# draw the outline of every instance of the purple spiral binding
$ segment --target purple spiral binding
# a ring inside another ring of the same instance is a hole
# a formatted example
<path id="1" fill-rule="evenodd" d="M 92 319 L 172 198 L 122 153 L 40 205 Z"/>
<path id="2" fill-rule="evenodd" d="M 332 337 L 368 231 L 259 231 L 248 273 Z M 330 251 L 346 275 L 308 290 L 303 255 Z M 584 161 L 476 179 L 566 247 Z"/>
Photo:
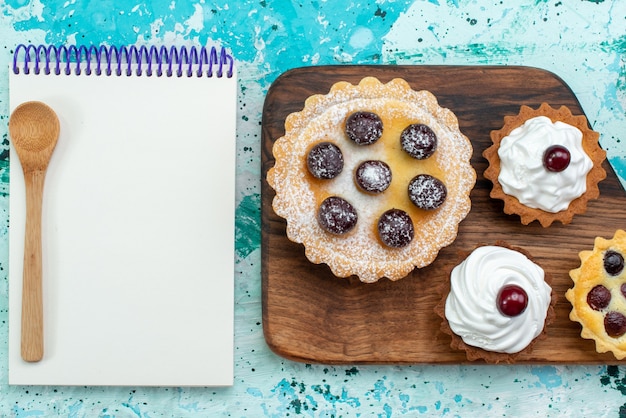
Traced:
<path id="1" fill-rule="evenodd" d="M 88 76 L 94 73 L 98 76 L 105 75 L 129 76 L 133 74 L 133 64 L 136 68 L 135 75 L 153 76 L 155 68 L 158 78 L 164 74 L 168 77 L 175 76 L 180 77 L 184 76 L 191 77 L 195 74 L 198 77 L 213 77 L 214 70 L 218 78 L 224 77 L 224 70 L 228 79 L 233 76 L 234 58 L 222 47 L 218 54 L 217 47 L 179 47 L 133 46 L 79 46 L 29 45 L 19 44 L 13 54 L 13 73 L 18 74 L 22 71 L 28 75 L 32 69 L 37 75 L 43 70 L 45 74 L 62 74 L 69 75 L 73 73 L 79 75 L 84 71 Z M 23 51 L 23 62 L 19 59 Z"/>

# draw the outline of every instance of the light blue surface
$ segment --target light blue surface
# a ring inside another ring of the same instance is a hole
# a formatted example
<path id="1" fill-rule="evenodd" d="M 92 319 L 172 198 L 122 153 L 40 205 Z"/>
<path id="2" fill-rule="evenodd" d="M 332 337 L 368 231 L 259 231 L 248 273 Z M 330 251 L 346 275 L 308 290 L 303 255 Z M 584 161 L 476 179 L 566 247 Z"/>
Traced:
<path id="1" fill-rule="evenodd" d="M 331 366 L 294 363 L 271 354 L 263 339 L 261 317 L 260 242 L 260 123 L 263 100 L 269 86 L 284 70 L 305 65 L 338 64 L 517 64 L 536 66 L 555 72 L 573 88 L 594 128 L 602 133 L 602 143 L 621 178 L 626 177 L 626 148 L 619 141 L 626 131 L 626 2 L 569 0 L 481 1 L 450 0 L 410 1 L 233 1 L 88 1 L 6 0 L 0 3 L 0 114 L 4 154 L 0 157 L 0 226 L 0 416 L 33 417 L 55 416 L 80 417 L 244 416 L 248 417 L 431 416 L 626 416 L 626 369 L 600 366 Z M 23 387 L 7 385 L 7 245 L 8 175 L 7 171 L 8 65 L 15 45 L 28 42 L 39 43 L 178 44 L 202 44 L 219 42 L 233 51 L 238 63 L 240 83 L 238 118 L 237 234 L 235 353 L 235 385 L 230 388 Z"/>

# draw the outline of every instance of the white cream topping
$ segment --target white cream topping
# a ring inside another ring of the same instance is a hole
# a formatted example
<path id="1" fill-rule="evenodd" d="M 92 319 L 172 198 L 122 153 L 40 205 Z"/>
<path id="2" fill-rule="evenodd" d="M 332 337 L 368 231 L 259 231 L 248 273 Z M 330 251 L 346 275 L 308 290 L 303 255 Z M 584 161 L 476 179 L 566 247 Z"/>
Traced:
<path id="1" fill-rule="evenodd" d="M 524 205 L 553 213 L 567 209 L 571 201 L 581 196 L 586 190 L 586 177 L 593 165 L 591 160 L 582 147 L 582 132 L 575 127 L 560 121 L 553 123 L 548 117 L 538 116 L 528 120 L 521 126 L 512 130 L 510 134 L 502 139 L 498 152 L 502 164 L 498 180 L 506 194 L 514 196 Z M 569 166 L 561 172 L 551 172 L 543 167 L 543 155 L 546 149 L 553 145 L 561 145 L 569 150 L 571 157 Z"/>
<path id="2" fill-rule="evenodd" d="M 446 301 L 445 315 L 453 332 L 462 338 L 466 344 L 490 351 L 510 354 L 519 352 L 528 346 L 543 330 L 548 308 L 551 301 L 551 287 L 545 282 L 543 269 L 519 252 L 499 246 L 482 246 L 473 251 L 467 259 L 453 269 L 451 276 L 451 289 Z M 519 285 L 528 295 L 528 306 L 520 315 L 511 317 L 500 314 L 497 299 L 499 292 L 505 285 Z"/>

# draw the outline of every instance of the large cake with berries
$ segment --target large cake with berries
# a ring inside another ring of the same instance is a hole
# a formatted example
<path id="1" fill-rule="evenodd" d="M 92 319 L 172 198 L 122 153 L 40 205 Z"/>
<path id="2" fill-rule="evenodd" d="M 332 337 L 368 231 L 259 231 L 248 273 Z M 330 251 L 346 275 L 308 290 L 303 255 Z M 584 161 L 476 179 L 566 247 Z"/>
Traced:
<path id="1" fill-rule="evenodd" d="M 434 95 L 427 91 L 415 91 L 401 78 L 383 84 L 376 78 L 366 77 L 357 85 L 341 82 L 334 84 L 328 94 L 310 96 L 301 111 L 289 115 L 286 120 L 284 136 L 276 140 L 273 149 L 276 164 L 268 171 L 267 180 L 276 193 L 272 205 L 276 214 L 286 219 L 286 233 L 290 240 L 304 245 L 306 257 L 313 263 L 326 263 L 337 277 L 357 276 L 362 282 L 374 282 L 384 277 L 395 280 L 405 277 L 415 268 L 420 268 L 432 264 L 441 248 L 455 241 L 459 225 L 472 207 L 469 195 L 477 177 L 470 163 L 473 150 L 469 139 L 460 132 L 457 117 L 449 110 L 440 106 Z"/>

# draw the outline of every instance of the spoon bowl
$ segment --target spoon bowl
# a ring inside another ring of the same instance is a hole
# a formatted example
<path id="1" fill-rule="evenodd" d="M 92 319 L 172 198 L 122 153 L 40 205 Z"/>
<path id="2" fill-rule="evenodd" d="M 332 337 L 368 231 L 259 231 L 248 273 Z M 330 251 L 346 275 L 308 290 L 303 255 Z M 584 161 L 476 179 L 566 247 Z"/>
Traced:
<path id="1" fill-rule="evenodd" d="M 22 165 L 23 171 L 42 170 L 46 169 L 58 139 L 60 127 L 59 121 L 55 111 L 44 103 L 36 101 L 32 101 L 20 104 L 12 113 L 9 120 L 9 132 L 15 149 Z"/>
<path id="2" fill-rule="evenodd" d="M 41 102 L 34 101 L 21 104 L 12 113 L 9 120 L 9 132 L 13 146 L 19 158 L 24 174 L 26 198 L 26 216 L 24 250 L 21 331 L 21 356 L 25 361 L 32 362 L 41 360 L 43 356 L 43 314 L 41 217 L 42 213 L 44 181 L 49 162 L 57 142 L 60 130 L 59 120 L 55 112 L 48 106 Z"/>

